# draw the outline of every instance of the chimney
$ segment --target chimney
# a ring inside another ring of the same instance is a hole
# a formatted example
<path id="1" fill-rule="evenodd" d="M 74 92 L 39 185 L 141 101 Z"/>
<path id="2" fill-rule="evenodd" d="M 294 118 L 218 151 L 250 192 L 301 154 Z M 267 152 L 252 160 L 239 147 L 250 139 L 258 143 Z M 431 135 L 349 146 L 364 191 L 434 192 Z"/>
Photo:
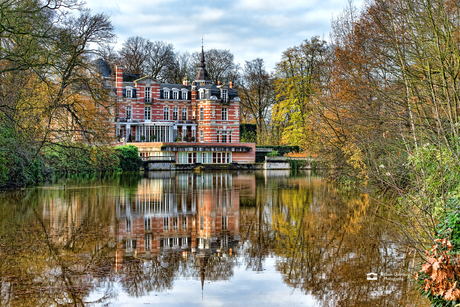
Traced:
<path id="1" fill-rule="evenodd" d="M 117 96 L 123 96 L 123 70 L 124 70 L 122 66 L 116 66 L 115 71 L 115 84 Z"/>
<path id="2" fill-rule="evenodd" d="M 188 78 L 183 78 L 183 85 L 185 86 L 189 86 L 190 85 L 188 80 L 186 79 Z"/>
<path id="3" fill-rule="evenodd" d="M 217 85 L 222 85 L 222 82 L 221 81 L 217 81 Z"/>
<path id="4" fill-rule="evenodd" d="M 233 82 L 229 82 L 229 88 L 233 88 Z"/>

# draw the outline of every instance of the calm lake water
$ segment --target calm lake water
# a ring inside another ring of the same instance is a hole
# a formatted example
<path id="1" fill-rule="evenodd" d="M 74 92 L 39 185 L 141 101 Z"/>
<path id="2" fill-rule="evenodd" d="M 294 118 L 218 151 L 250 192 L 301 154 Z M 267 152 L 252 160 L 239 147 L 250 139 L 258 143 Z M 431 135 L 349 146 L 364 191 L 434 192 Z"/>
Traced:
<path id="1" fill-rule="evenodd" d="M 417 264 L 417 259 L 408 247 L 400 246 L 387 225 L 372 214 L 375 208 L 367 195 L 348 189 L 341 189 L 309 173 L 293 175 L 288 171 L 265 172 L 220 172 L 204 173 L 156 172 L 145 175 L 114 175 L 102 178 L 67 179 L 51 185 L 0 194 L 0 306 L 275 306 L 426 306 L 414 288 L 413 279 L 409 273 Z"/>

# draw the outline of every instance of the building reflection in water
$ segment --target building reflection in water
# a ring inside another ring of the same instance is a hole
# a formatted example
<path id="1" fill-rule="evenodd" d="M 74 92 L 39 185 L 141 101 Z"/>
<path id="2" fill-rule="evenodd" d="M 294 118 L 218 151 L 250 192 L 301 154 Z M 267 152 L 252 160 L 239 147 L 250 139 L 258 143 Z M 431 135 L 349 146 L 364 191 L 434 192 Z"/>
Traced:
<path id="1" fill-rule="evenodd" d="M 237 294 L 213 293 L 238 304 L 238 299 L 250 301 L 260 285 L 253 283 L 254 274 L 269 287 L 284 289 L 278 292 L 283 299 L 290 299 L 294 289 L 304 294 L 300 300 L 311 295 L 319 306 L 424 306 L 417 294 L 413 294 L 411 280 L 394 274 L 413 270 L 415 258 L 408 256 L 403 246 L 390 243 L 388 226 L 367 211 L 375 211 L 367 196 L 331 185 L 316 177 L 301 177 L 274 171 L 264 173 L 150 173 L 147 178 L 112 178 L 104 182 L 68 184 L 66 189 L 53 188 L 37 190 L 29 196 L 30 204 L 20 199 L 13 205 L 0 200 L 0 222 L 5 226 L 0 229 L 0 277 L 0 306 L 44 306 L 63 305 L 86 306 L 89 302 L 101 304 L 128 297 L 141 297 L 153 292 L 168 292 L 179 284 L 178 279 L 201 280 L 201 288 L 205 281 L 229 280 L 228 288 L 242 290 Z M 282 278 L 267 281 L 260 277 L 272 269 Z M 370 272 L 378 274 L 378 281 L 368 281 L 365 275 Z M 269 295 L 268 290 L 263 289 L 264 295 Z"/>
<path id="2" fill-rule="evenodd" d="M 116 199 L 116 212 L 118 223 L 116 258 L 116 271 L 122 269 L 124 261 L 127 257 L 135 257 L 143 259 L 150 259 L 160 253 L 180 253 L 184 257 L 195 257 L 200 269 L 200 277 L 203 283 L 205 276 L 206 264 L 212 255 L 227 257 L 232 255 L 233 251 L 239 240 L 239 189 L 234 187 L 231 173 L 178 173 L 173 177 L 168 177 L 161 173 L 159 178 L 142 179 L 135 193 L 131 194 L 119 195 Z"/>

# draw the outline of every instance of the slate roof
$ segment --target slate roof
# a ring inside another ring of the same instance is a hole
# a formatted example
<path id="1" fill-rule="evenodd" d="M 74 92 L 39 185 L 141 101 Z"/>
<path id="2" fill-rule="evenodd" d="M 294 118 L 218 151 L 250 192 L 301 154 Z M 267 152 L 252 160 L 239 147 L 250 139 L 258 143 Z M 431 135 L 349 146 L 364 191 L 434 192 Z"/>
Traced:
<path id="1" fill-rule="evenodd" d="M 112 71 L 109 64 L 101 58 L 98 58 L 92 62 L 99 74 L 100 74 L 104 77 L 110 77 L 112 73 Z"/>

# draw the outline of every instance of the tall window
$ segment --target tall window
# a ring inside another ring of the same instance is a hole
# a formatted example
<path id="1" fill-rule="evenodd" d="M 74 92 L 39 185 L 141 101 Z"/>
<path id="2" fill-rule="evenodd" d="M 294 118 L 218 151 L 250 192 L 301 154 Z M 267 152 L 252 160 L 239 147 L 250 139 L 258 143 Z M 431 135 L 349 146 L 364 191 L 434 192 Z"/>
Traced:
<path id="1" fill-rule="evenodd" d="M 144 119 L 146 120 L 150 120 L 151 118 L 151 107 L 145 107 L 144 110 Z"/>
<path id="2" fill-rule="evenodd" d="M 132 230 L 132 224 L 131 217 L 127 217 L 126 220 L 126 228 L 127 232 L 131 232 Z"/>
<path id="3" fill-rule="evenodd" d="M 204 99 L 205 95 L 204 94 L 204 90 L 203 89 L 199 91 L 199 99 Z"/>
<path id="4" fill-rule="evenodd" d="M 132 98 L 132 89 L 130 88 L 126 88 L 126 98 Z"/>
<path id="5" fill-rule="evenodd" d="M 204 230 L 204 219 L 202 215 L 200 218 L 200 230 Z"/>
<path id="6" fill-rule="evenodd" d="M 187 108 L 182 108 L 182 120 L 187 120 Z"/>
<path id="7" fill-rule="evenodd" d="M 144 229 L 147 230 L 151 230 L 151 221 L 150 217 L 146 217 L 144 220 Z"/>
<path id="8" fill-rule="evenodd" d="M 222 136 L 221 140 L 222 138 L 222 143 L 226 143 L 227 141 L 227 131 L 222 131 Z"/>
<path id="9" fill-rule="evenodd" d="M 176 230 L 178 229 L 178 217 L 174 217 L 173 220 L 173 229 Z"/>
<path id="10" fill-rule="evenodd" d="M 232 137 L 231 130 L 228 135 L 229 143 L 233 142 L 232 141 Z"/>
<path id="11" fill-rule="evenodd" d="M 200 107 L 200 120 L 203 121 L 204 119 L 204 108 L 202 107 Z"/>
<path id="12" fill-rule="evenodd" d="M 179 98 L 179 92 L 177 91 L 173 91 L 173 99 L 178 100 Z"/>
<path id="13" fill-rule="evenodd" d="M 149 103 L 151 98 L 151 89 L 150 87 L 146 87 L 145 90 L 145 102 Z"/>
<path id="14" fill-rule="evenodd" d="M 126 119 L 131 119 L 132 112 L 132 108 L 131 106 L 127 106 L 126 109 Z"/>
<path id="15" fill-rule="evenodd" d="M 169 107 L 164 107 L 164 120 L 169 120 Z"/>
<path id="16" fill-rule="evenodd" d="M 227 121 L 228 119 L 228 115 L 227 117 L 228 112 L 226 111 L 229 109 L 225 108 L 222 108 L 222 119 L 223 121 Z"/>
<path id="17" fill-rule="evenodd" d="M 169 217 L 164 217 L 164 224 L 163 222 L 164 226 L 164 230 L 169 230 Z"/>
<path id="18" fill-rule="evenodd" d="M 226 89 L 223 89 L 221 93 L 221 95 L 223 102 L 227 102 L 228 100 L 228 93 Z"/>
<path id="19" fill-rule="evenodd" d="M 177 107 L 173 107 L 173 118 L 171 119 L 176 120 L 178 119 L 178 109 Z"/>
<path id="20" fill-rule="evenodd" d="M 151 248 L 151 236 L 152 235 L 148 234 L 146 235 L 145 236 L 145 250 L 150 250 Z"/>
<path id="21" fill-rule="evenodd" d="M 187 100 L 188 98 L 188 92 L 185 90 L 183 90 L 182 93 L 182 100 Z"/>
<path id="22" fill-rule="evenodd" d="M 187 218 L 186 216 L 182 216 L 182 229 L 185 230 L 187 229 Z"/>
<path id="23" fill-rule="evenodd" d="M 200 139 L 200 142 L 203 142 L 204 140 L 204 131 L 202 130 L 200 130 L 200 137 L 199 135 Z"/>
<path id="24" fill-rule="evenodd" d="M 163 95 L 164 99 L 169 99 L 169 89 L 164 89 L 163 91 Z"/>
<path id="25" fill-rule="evenodd" d="M 212 110 L 211 115 L 213 118 L 215 115 L 215 108 L 213 105 L 211 112 Z"/>
<path id="26" fill-rule="evenodd" d="M 228 217 L 226 216 L 222 216 L 222 229 L 225 230 L 228 228 Z"/>

